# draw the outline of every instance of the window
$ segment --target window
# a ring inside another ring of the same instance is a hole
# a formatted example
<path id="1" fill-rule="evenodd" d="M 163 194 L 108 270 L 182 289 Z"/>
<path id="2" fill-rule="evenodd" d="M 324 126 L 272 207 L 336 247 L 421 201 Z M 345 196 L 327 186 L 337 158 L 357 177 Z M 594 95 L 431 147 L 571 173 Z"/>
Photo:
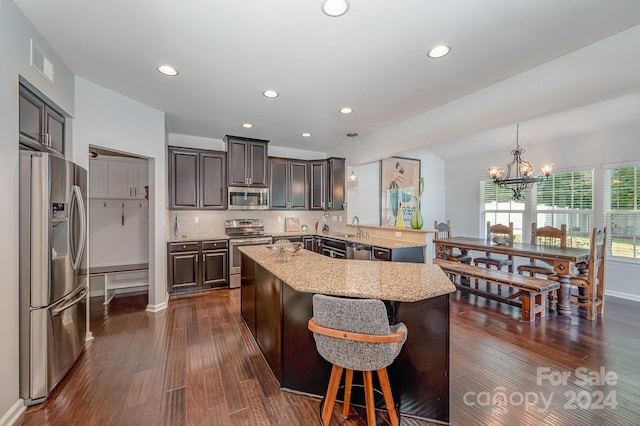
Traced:
<path id="1" fill-rule="evenodd" d="M 605 218 L 609 236 L 608 240 L 610 254 L 623 260 L 640 260 L 640 166 L 629 166 L 625 167 L 604 169 L 604 204 Z"/>
<path id="2" fill-rule="evenodd" d="M 567 247 L 589 247 L 591 230 L 593 229 L 593 170 L 557 173 L 551 175 L 532 190 L 533 212 L 532 220 L 536 223 L 536 227 L 551 226 L 558 228 L 564 223 L 567 228 Z"/>
<path id="3" fill-rule="evenodd" d="M 514 241 L 522 242 L 523 221 L 525 205 L 523 200 L 514 201 L 512 198 L 513 193 L 510 189 L 501 188 L 494 184 L 492 180 L 488 180 L 480 182 L 481 220 L 481 224 L 480 228 L 482 236 L 486 236 L 486 224 L 488 221 L 494 224 L 498 223 L 506 225 L 512 222 L 514 226 Z"/>

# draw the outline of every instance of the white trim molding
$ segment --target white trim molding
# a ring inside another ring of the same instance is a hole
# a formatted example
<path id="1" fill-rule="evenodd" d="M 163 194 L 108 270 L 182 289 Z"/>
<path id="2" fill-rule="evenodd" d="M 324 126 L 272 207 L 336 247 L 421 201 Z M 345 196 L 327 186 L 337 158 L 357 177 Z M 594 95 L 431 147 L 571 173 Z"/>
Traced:
<path id="1" fill-rule="evenodd" d="M 13 405 L 0 419 L 0 426 L 8 426 L 12 425 L 19 419 L 22 414 L 26 409 L 23 399 L 18 399 Z"/>

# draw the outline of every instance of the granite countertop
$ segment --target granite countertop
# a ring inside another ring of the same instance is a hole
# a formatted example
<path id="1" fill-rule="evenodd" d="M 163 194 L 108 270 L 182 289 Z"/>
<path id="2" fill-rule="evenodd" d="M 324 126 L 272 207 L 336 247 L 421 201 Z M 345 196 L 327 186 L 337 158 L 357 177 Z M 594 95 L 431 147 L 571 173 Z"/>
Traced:
<path id="1" fill-rule="evenodd" d="M 298 232 L 266 232 L 266 236 L 271 236 L 275 239 L 284 239 L 295 236 L 312 236 L 317 235 L 365 245 L 374 246 L 389 249 L 411 247 L 421 247 L 426 245 L 423 243 L 376 237 L 372 237 L 360 238 L 352 237 L 350 233 L 346 232 L 330 232 L 326 233 L 304 232 L 300 231 Z M 219 240 L 229 240 L 228 235 L 196 235 L 170 236 L 167 242 L 174 243 Z"/>
<path id="2" fill-rule="evenodd" d="M 392 262 L 378 262 L 355 260 L 335 259 L 302 249 L 297 254 L 290 256 L 285 260 L 263 246 L 244 246 L 239 249 L 260 265 L 298 292 L 317 293 L 340 296 L 366 298 L 404 302 L 414 302 L 444 295 L 455 292 L 455 287 L 439 266 L 427 264 Z"/>
<path id="3" fill-rule="evenodd" d="M 411 247 L 420 247 L 425 246 L 425 243 L 406 241 L 395 239 L 390 239 L 378 237 L 371 237 L 359 238 L 355 237 L 349 232 L 337 232 L 331 231 L 326 233 L 318 232 L 300 232 L 281 232 L 269 233 L 274 239 L 284 239 L 289 236 L 315 236 L 313 235 L 338 239 L 344 241 L 357 243 L 363 245 L 375 246 L 389 249 Z"/>

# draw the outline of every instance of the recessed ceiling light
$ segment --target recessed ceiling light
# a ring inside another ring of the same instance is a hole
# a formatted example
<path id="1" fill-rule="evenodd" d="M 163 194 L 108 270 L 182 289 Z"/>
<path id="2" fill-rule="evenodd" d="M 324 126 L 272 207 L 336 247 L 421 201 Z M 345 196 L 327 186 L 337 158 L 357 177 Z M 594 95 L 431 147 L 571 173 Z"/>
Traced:
<path id="1" fill-rule="evenodd" d="M 349 4 L 347 0 L 323 0 L 321 3 L 321 8 L 324 13 L 329 16 L 333 17 L 337 17 L 343 15 L 347 12 L 349 8 Z"/>
<path id="2" fill-rule="evenodd" d="M 244 128 L 248 128 L 246 129 L 253 128 L 253 124 L 249 123 L 243 123 L 242 126 Z"/>
<path id="3" fill-rule="evenodd" d="M 305 132 L 301 134 L 301 136 L 307 138 L 311 137 L 312 134 L 308 132 Z"/>
<path id="4" fill-rule="evenodd" d="M 450 46 L 444 45 L 437 45 L 429 50 L 428 55 L 431 58 L 439 58 L 444 56 L 448 54 L 451 50 Z"/>
<path id="5" fill-rule="evenodd" d="M 279 96 L 279 93 L 274 90 L 265 90 L 263 93 L 264 96 L 270 98 L 275 98 Z"/>
<path id="6" fill-rule="evenodd" d="M 352 108 L 348 107 L 342 107 L 339 111 L 340 113 L 345 114 L 349 114 L 353 112 Z"/>
<path id="7" fill-rule="evenodd" d="M 174 68 L 168 65 L 161 65 L 157 67 L 157 70 L 161 73 L 168 76 L 174 76 L 178 75 L 178 71 Z"/>

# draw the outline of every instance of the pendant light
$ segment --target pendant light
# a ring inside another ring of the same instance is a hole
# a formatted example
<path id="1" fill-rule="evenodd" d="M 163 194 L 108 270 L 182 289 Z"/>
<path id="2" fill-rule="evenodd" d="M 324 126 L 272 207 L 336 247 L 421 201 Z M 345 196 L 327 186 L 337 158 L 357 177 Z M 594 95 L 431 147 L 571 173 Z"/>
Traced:
<path id="1" fill-rule="evenodd" d="M 541 166 L 542 176 L 533 176 L 534 168 L 534 164 L 526 161 L 521 157 L 525 150 L 519 146 L 519 122 L 516 128 L 516 148 L 510 152 L 514 159 L 507 165 L 506 177 L 504 174 L 504 169 L 500 167 L 494 166 L 489 167 L 488 171 L 493 183 L 499 187 L 510 189 L 513 194 L 512 199 L 517 201 L 523 198 L 523 194 L 526 189 L 547 179 L 552 171 L 552 164 L 544 164 Z"/>
<path id="2" fill-rule="evenodd" d="M 348 189 L 353 190 L 357 190 L 358 188 L 358 178 L 354 171 L 354 169 L 352 165 L 352 170 L 349 176 L 348 177 Z M 358 136 L 358 133 L 352 132 L 349 133 L 347 133 L 347 137 L 351 138 L 351 147 L 352 149 L 353 147 L 353 138 Z M 350 149 L 352 151 L 352 155 L 353 155 L 353 151 L 354 150 Z"/>

